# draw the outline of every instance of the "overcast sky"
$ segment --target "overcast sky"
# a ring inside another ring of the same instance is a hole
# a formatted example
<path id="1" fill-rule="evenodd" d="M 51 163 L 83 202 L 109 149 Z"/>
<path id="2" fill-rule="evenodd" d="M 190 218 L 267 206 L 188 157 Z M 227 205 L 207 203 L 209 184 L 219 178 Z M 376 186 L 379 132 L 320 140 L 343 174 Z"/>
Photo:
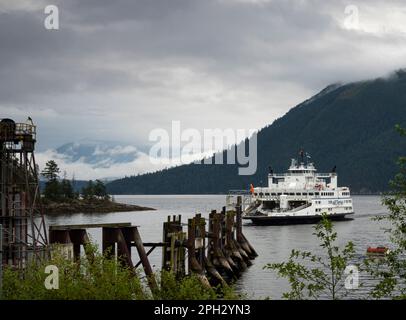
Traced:
<path id="1" fill-rule="evenodd" d="M 39 151 L 43 154 L 65 143 L 86 139 L 118 141 L 125 145 L 134 145 L 142 148 L 149 144 L 147 135 L 155 128 L 170 128 L 172 120 L 180 120 L 183 128 L 255 128 L 260 129 L 285 113 L 291 108 L 332 83 L 354 81 L 385 75 L 394 70 L 406 67 L 406 2 L 402 0 L 376 1 L 268 0 L 53 0 L 0 0 L 0 118 L 10 117 L 23 122 L 29 114 L 39 126 Z M 44 8 L 50 4 L 58 5 L 60 17 L 59 30 L 46 30 L 44 26 Z M 359 11 L 359 24 L 354 18 L 354 7 Z M 128 173 L 128 166 L 118 173 Z"/>

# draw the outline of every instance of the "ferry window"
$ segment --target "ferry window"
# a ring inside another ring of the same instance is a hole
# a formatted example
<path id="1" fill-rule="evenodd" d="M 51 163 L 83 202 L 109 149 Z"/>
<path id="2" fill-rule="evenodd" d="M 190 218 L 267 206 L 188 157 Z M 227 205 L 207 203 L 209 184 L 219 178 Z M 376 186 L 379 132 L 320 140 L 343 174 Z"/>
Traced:
<path id="1" fill-rule="evenodd" d="M 282 195 L 282 193 L 278 193 L 278 196 Z"/>
<path id="2" fill-rule="evenodd" d="M 271 195 L 269 193 L 265 193 L 266 197 L 267 196 Z"/>
<path id="3" fill-rule="evenodd" d="M 276 196 L 276 193 L 271 193 L 272 196 Z"/>
<path id="4" fill-rule="evenodd" d="M 300 193 L 296 193 L 297 196 L 300 196 L 302 194 Z"/>
<path id="5" fill-rule="evenodd" d="M 292 195 L 296 195 L 293 193 L 289 193 L 289 195 L 294 196 Z"/>
<path id="6" fill-rule="evenodd" d="M 257 194 L 259 193 L 254 193 L 255 196 L 259 195 Z"/>
<path id="7" fill-rule="evenodd" d="M 308 195 L 306 194 L 308 193 L 303 193 L 304 196 Z"/>
<path id="8" fill-rule="evenodd" d="M 311 196 L 315 195 L 313 193 L 309 193 L 310 197 Z"/>
<path id="9" fill-rule="evenodd" d="M 315 195 L 318 196 L 319 196 L 319 192 L 316 192 Z"/>

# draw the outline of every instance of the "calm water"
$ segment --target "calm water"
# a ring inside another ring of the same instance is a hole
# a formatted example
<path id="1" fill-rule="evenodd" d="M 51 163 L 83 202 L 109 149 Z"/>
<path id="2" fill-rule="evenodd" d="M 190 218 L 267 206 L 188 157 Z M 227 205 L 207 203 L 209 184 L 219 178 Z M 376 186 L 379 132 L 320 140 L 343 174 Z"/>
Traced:
<path id="1" fill-rule="evenodd" d="M 243 232 L 259 254 L 253 265 L 243 274 L 236 284 L 237 289 L 248 294 L 249 298 L 263 298 L 270 297 L 278 300 L 288 287 L 285 279 L 279 279 L 273 271 L 263 270 L 264 265 L 268 263 L 286 261 L 292 249 L 298 249 L 316 252 L 320 251 L 319 245 L 313 234 L 313 225 L 271 226 L 255 226 L 246 221 L 243 227 Z M 140 227 L 141 236 L 144 242 L 162 242 L 162 224 L 166 219 L 168 215 L 181 214 L 184 222 L 198 212 L 207 218 L 210 210 L 215 209 L 220 210 L 225 204 L 225 196 L 219 195 L 198 195 L 152 196 L 138 195 L 136 196 L 116 196 L 116 201 L 130 204 L 134 204 L 156 208 L 156 211 L 130 212 L 103 214 L 79 214 L 54 217 L 47 217 L 48 225 L 129 222 Z M 355 211 L 354 220 L 334 223 L 339 239 L 338 243 L 342 245 L 349 241 L 353 241 L 356 247 L 357 255 L 362 258 L 368 246 L 388 245 L 387 235 L 382 231 L 383 223 L 370 220 L 373 216 L 386 214 L 386 209 L 380 203 L 380 196 L 353 196 Z M 156 249 L 150 256 L 150 261 L 156 270 L 160 268 L 161 258 L 161 249 Z M 89 232 L 93 240 L 100 243 L 101 239 L 101 231 L 92 228 Z M 359 296 L 363 289 L 353 292 L 353 296 Z M 138 261 L 138 256 L 134 252 L 133 257 L 134 262 Z"/>

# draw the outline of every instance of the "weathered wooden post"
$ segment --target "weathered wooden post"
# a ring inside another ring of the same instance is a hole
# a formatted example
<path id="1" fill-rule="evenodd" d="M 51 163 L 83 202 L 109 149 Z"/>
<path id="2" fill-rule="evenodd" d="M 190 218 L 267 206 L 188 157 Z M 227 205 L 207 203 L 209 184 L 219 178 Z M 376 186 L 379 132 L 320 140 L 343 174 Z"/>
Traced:
<path id="1" fill-rule="evenodd" d="M 242 245 L 244 241 L 243 242 L 242 231 L 242 197 L 238 195 L 237 200 L 237 205 L 235 209 L 236 214 L 235 215 L 235 224 L 236 234 L 235 245 L 248 266 L 253 265 L 250 261 L 250 252 L 247 252 Z"/>
<path id="2" fill-rule="evenodd" d="M 163 235 L 162 239 L 163 243 L 162 252 L 162 270 L 170 271 L 170 255 L 169 240 L 170 242 L 169 233 L 169 225 L 171 221 L 171 217 L 169 216 L 168 215 L 167 220 L 167 221 L 163 223 Z"/>
<path id="3" fill-rule="evenodd" d="M 188 220 L 188 238 L 187 242 L 188 252 L 188 266 L 189 274 L 195 273 L 204 286 L 210 287 L 210 283 L 204 273 L 204 270 L 202 266 L 199 262 L 196 257 L 196 244 L 200 247 L 200 243 L 196 243 L 196 217 Z"/>
<path id="4" fill-rule="evenodd" d="M 149 285 L 151 289 L 152 293 L 154 293 L 157 288 L 158 290 L 158 287 L 152 268 L 150 264 L 140 235 L 137 227 L 130 227 L 132 228 L 128 231 L 131 231 L 136 248 L 141 261 L 143 266 L 144 271 L 147 277 Z"/>
<path id="5" fill-rule="evenodd" d="M 102 227 L 103 241 L 103 252 L 112 258 L 114 258 L 116 252 L 115 247 L 117 243 L 117 257 L 121 259 L 129 267 L 136 272 L 131 258 L 131 253 L 132 241 L 137 250 L 145 273 L 147 277 L 150 288 L 153 293 L 157 287 L 152 268 L 151 267 L 137 227 L 135 226 L 131 226 L 127 227 Z"/>
<path id="6" fill-rule="evenodd" d="M 87 247 L 90 245 L 90 240 L 86 231 L 86 229 L 74 229 L 69 231 L 69 235 L 71 240 L 73 244 L 73 248 L 74 256 L 75 261 L 80 261 L 80 252 L 81 254 L 80 246 L 83 245 L 85 251 L 86 257 L 90 260 L 88 261 L 93 261 L 94 259 L 94 254 L 91 249 L 92 248 Z"/>
<path id="7" fill-rule="evenodd" d="M 112 258 L 116 256 L 116 238 L 114 234 L 115 233 L 114 228 L 103 227 L 102 230 L 102 250 L 103 254 L 107 256 L 108 258 Z"/>
<path id="8" fill-rule="evenodd" d="M 232 268 L 223 253 L 221 246 L 221 214 L 216 212 L 216 210 L 213 210 L 210 215 L 209 222 L 209 230 L 210 238 L 208 252 L 208 258 L 218 270 L 223 270 L 229 277 L 234 277 L 234 273 Z"/>
<path id="9" fill-rule="evenodd" d="M 168 271 L 174 272 L 179 279 L 185 275 L 185 248 L 184 243 L 186 236 L 182 229 L 181 219 L 181 215 L 178 216 L 172 216 L 172 222 L 170 216 L 168 216 L 168 220 L 164 223 L 163 232 L 163 238 L 162 265 L 162 269 Z"/>
<path id="10" fill-rule="evenodd" d="M 195 224 L 196 228 L 195 235 L 195 242 L 196 256 L 199 263 L 204 269 L 205 266 L 205 260 L 204 262 L 205 252 L 206 240 L 205 221 L 201 216 L 201 214 L 196 214 L 195 217 Z"/>
<path id="11" fill-rule="evenodd" d="M 237 240 L 238 242 L 245 251 L 251 260 L 252 259 L 253 259 L 258 256 L 258 255 L 254 249 L 244 235 L 242 231 L 242 197 L 238 195 L 237 200 L 237 205 L 236 210 L 237 218 L 236 216 L 237 232 Z"/>
<path id="12" fill-rule="evenodd" d="M 226 212 L 226 207 L 223 207 L 222 210 L 221 214 L 219 215 L 220 235 L 220 242 L 221 250 L 228 263 L 231 267 L 234 273 L 235 278 L 238 274 L 239 274 L 240 270 L 237 264 L 232 257 L 232 251 L 231 251 L 227 241 L 227 235 Z"/>
<path id="13" fill-rule="evenodd" d="M 238 263 L 240 270 L 245 270 L 247 267 L 247 265 L 244 258 L 242 253 L 239 249 L 236 243 L 235 238 L 235 231 L 234 233 L 235 225 L 234 221 L 235 217 L 235 212 L 227 212 L 226 215 L 226 224 L 227 236 L 226 241 L 227 239 L 227 245 L 226 245 L 231 253 L 231 257 Z"/>

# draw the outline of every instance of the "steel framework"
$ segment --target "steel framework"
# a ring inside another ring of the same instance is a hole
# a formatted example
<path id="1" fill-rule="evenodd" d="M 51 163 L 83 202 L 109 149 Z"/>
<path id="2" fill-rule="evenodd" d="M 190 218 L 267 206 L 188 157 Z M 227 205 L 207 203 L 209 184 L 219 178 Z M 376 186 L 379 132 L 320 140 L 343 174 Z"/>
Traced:
<path id="1" fill-rule="evenodd" d="M 3 256 L 2 263 L 19 268 L 24 268 L 27 262 L 45 255 L 48 243 L 45 222 L 41 204 L 38 174 L 38 168 L 35 161 L 34 151 L 36 140 L 36 126 L 32 123 L 16 123 L 10 119 L 1 119 L 0 125 L 0 222 L 3 226 Z"/>

